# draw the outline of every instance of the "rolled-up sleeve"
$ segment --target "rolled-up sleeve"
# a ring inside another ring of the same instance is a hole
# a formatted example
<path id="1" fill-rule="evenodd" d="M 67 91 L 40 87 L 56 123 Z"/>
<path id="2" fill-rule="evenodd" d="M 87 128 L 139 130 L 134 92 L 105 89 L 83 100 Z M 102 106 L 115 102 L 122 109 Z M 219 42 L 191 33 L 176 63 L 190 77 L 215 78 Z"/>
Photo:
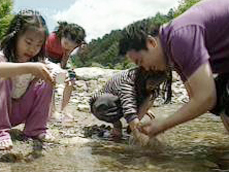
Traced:
<path id="1" fill-rule="evenodd" d="M 191 26 L 186 26 L 179 29 L 173 32 L 171 39 L 171 49 L 172 59 L 177 67 L 178 67 L 178 70 L 181 74 L 181 80 L 186 81 L 201 65 L 205 63 L 209 60 L 209 54 L 206 47 L 205 43 L 204 34 L 204 28 L 194 25 L 189 25 Z"/>
<path id="2" fill-rule="evenodd" d="M 119 95 L 121 103 L 123 110 L 124 117 L 128 123 L 132 121 L 134 119 L 138 117 L 137 112 L 136 92 L 134 87 L 134 83 L 132 82 L 121 83 L 120 88 Z"/>

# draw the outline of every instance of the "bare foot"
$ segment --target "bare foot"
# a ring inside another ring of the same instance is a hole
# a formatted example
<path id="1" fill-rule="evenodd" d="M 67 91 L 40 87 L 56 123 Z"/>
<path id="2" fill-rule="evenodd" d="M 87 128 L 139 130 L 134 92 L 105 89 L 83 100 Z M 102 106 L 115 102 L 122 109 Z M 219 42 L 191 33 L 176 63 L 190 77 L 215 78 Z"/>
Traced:
<path id="1" fill-rule="evenodd" d="M 113 128 L 111 131 L 111 138 L 116 141 L 117 141 L 121 140 L 122 136 L 122 129 L 117 128 Z"/>

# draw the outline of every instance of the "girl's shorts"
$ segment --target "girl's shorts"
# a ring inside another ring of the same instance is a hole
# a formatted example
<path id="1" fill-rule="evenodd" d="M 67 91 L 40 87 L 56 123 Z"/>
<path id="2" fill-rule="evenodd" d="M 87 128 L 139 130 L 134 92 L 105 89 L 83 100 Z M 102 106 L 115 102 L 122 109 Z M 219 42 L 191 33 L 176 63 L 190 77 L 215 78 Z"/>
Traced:
<path id="1" fill-rule="evenodd" d="M 103 94 L 102 96 L 97 98 L 97 100 L 93 103 L 91 107 L 92 107 L 92 113 L 100 120 L 110 123 L 114 123 L 118 121 L 118 120 L 124 116 L 123 113 L 120 101 L 118 97 L 111 94 Z"/>

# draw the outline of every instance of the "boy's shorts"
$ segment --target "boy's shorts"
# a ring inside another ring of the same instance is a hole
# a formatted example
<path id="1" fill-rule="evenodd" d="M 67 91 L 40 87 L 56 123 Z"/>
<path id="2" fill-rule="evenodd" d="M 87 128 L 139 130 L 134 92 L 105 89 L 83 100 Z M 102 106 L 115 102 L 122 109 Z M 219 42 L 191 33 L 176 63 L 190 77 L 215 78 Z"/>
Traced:
<path id="1" fill-rule="evenodd" d="M 215 79 L 215 82 L 217 94 L 217 102 L 215 106 L 210 112 L 218 116 L 224 111 L 227 116 L 229 116 L 229 73 L 225 73 L 227 74 L 222 74 L 218 75 Z"/>
<path id="2" fill-rule="evenodd" d="M 92 104 L 92 112 L 98 119 L 109 123 L 114 123 L 121 119 L 124 116 L 123 113 L 121 105 L 120 100 L 118 97 L 111 94 L 103 94 L 102 96 L 98 97 L 96 101 Z"/>

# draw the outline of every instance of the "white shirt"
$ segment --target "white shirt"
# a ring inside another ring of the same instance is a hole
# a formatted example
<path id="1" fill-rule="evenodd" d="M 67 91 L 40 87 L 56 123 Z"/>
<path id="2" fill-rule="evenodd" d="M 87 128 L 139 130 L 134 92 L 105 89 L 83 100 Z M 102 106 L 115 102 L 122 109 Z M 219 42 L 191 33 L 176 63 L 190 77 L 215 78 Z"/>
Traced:
<path id="1" fill-rule="evenodd" d="M 21 97 L 26 92 L 28 87 L 30 83 L 35 77 L 31 74 L 23 74 L 25 75 L 20 75 L 13 77 L 12 78 L 12 93 L 11 97 L 15 99 L 17 99 Z"/>

